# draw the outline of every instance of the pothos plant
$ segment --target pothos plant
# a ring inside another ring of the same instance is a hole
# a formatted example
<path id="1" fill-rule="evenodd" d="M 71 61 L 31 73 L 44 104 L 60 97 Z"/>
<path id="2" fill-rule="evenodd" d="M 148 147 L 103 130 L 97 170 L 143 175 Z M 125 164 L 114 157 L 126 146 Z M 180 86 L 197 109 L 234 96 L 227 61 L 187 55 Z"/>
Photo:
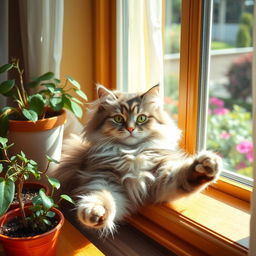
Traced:
<path id="1" fill-rule="evenodd" d="M 40 76 L 35 78 L 27 84 L 24 84 L 24 70 L 20 69 L 19 60 L 13 59 L 10 64 L 6 64 L 0 67 L 0 73 L 4 73 L 12 70 L 16 72 L 18 76 L 17 81 L 13 79 L 0 82 L 0 94 L 11 98 L 17 103 L 16 107 L 7 106 L 0 110 L 0 135 L 5 136 L 8 130 L 8 121 L 10 118 L 20 120 L 30 120 L 34 122 L 47 116 L 49 112 L 58 112 L 64 108 L 71 111 L 79 118 L 81 118 L 83 112 L 81 106 L 83 102 L 69 93 L 73 92 L 83 100 L 87 101 L 87 96 L 81 89 L 79 83 L 70 76 L 66 76 L 66 79 L 63 84 L 59 79 L 55 78 L 53 72 L 48 72 Z"/>
<path id="2" fill-rule="evenodd" d="M 37 168 L 37 162 L 27 158 L 23 152 L 10 157 L 8 154 L 8 150 L 13 144 L 8 145 L 8 139 L 0 137 L 0 148 L 3 153 L 4 159 L 0 161 L 0 171 L 2 174 L 0 178 L 0 198 L 2 198 L 0 205 L 0 216 L 5 214 L 12 202 L 16 191 L 23 225 L 37 232 L 47 232 L 51 227 L 53 222 L 51 220 L 56 214 L 51 210 L 53 207 L 57 207 L 61 200 L 65 200 L 71 203 L 74 203 L 72 199 L 67 195 L 60 195 L 58 202 L 54 202 L 53 197 L 55 190 L 60 188 L 60 182 L 55 178 L 50 177 L 46 174 L 51 162 L 59 163 L 57 161 L 47 156 L 48 162 L 47 168 L 44 172 L 40 172 Z M 32 205 L 30 208 L 31 213 L 27 216 L 25 215 L 24 204 L 22 198 L 22 191 L 24 183 L 30 176 L 34 176 L 38 181 L 44 174 L 51 186 L 51 194 L 46 196 L 44 189 L 40 189 L 38 195 L 32 199 Z"/>

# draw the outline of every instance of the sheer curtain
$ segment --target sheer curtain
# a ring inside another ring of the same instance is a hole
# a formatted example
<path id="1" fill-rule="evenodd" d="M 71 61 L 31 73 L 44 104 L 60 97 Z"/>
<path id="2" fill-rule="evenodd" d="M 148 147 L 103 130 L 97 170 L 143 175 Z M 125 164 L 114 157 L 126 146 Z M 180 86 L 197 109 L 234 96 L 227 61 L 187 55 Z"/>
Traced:
<path id="1" fill-rule="evenodd" d="M 56 78 L 60 78 L 60 66 L 62 54 L 63 31 L 64 13 L 64 0 L 20 0 L 19 4 L 20 6 L 21 30 L 24 60 L 25 64 L 25 79 L 29 80 L 49 71 L 54 72 Z M 82 129 L 82 125 L 80 123 L 70 111 L 66 111 L 68 116 L 64 131 L 64 140 L 72 132 L 79 134 Z"/>
<path id="2" fill-rule="evenodd" d="M 252 73 L 253 77 L 252 79 L 253 99 L 253 132 L 254 152 L 254 157 L 253 168 L 254 172 L 253 177 L 254 175 L 253 193 L 251 202 L 252 212 L 250 228 L 250 244 L 249 255 L 251 256 L 255 256 L 256 254 L 256 56 L 255 52 L 256 38 L 256 31 L 254 30 L 253 40 L 253 44 L 254 48 Z M 256 6 L 254 3 L 254 26 L 256 23 Z"/>
<path id="3" fill-rule="evenodd" d="M 26 78 L 29 80 L 46 72 L 50 71 L 54 72 L 57 78 L 59 78 L 60 72 L 60 64 L 62 53 L 62 38 L 63 28 L 64 6 L 64 0 L 23 0 L 19 1 L 20 6 L 21 28 L 23 50 L 24 62 L 25 62 Z"/>
<path id="4" fill-rule="evenodd" d="M 117 87 L 122 90 L 131 92 L 144 91 L 157 84 L 163 85 L 163 54 L 162 31 L 162 1 L 156 0 L 139 1 L 137 0 L 118 0 L 117 3 L 117 54 Z"/>

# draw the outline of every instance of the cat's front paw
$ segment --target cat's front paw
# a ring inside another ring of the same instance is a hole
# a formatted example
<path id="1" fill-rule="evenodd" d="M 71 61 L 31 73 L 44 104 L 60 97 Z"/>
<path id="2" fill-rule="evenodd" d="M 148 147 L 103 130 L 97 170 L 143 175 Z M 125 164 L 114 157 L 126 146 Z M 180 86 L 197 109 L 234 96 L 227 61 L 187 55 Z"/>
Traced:
<path id="1" fill-rule="evenodd" d="M 82 223 L 89 227 L 92 227 L 98 229 L 102 229 L 107 228 L 110 224 L 110 220 L 108 211 L 105 207 L 103 203 L 96 197 L 92 196 L 83 196 L 78 202 L 77 212 L 78 218 Z"/>
<path id="2" fill-rule="evenodd" d="M 215 181 L 219 176 L 221 172 L 222 168 L 222 159 L 216 154 L 212 152 L 208 151 L 204 151 L 204 152 L 199 153 L 194 162 L 192 172 L 190 173 L 189 182 L 195 185 L 199 185 Z"/>

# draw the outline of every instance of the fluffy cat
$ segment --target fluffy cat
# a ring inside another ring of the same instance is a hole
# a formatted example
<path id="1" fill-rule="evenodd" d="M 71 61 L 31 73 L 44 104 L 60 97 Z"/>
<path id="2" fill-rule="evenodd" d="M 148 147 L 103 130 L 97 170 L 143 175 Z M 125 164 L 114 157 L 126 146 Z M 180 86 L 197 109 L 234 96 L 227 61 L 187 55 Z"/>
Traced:
<path id="1" fill-rule="evenodd" d="M 146 203 L 159 203 L 177 199 L 201 190 L 218 178 L 222 167 L 222 162 L 219 156 L 214 153 L 207 151 L 191 156 L 186 155 L 179 147 L 181 132 L 163 109 L 159 93 L 159 86 L 155 86 L 143 94 L 132 94 L 108 91 L 104 86 L 98 86 L 98 99 L 90 105 L 90 110 L 88 114 L 88 120 L 84 129 L 83 141 L 72 139 L 65 148 L 63 158 L 60 165 L 56 171 L 56 176 L 64 183 L 63 188 L 66 192 L 71 192 L 76 201 L 77 215 L 80 222 L 87 226 L 100 230 L 104 234 L 113 233 L 117 222 L 134 212 Z"/>

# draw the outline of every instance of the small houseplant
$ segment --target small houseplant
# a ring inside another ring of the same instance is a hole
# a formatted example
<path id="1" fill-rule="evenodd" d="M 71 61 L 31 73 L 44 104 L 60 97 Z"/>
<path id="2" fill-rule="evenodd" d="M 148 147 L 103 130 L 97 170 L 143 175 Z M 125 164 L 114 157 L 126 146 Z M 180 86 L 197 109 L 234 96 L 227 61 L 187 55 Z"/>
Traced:
<path id="1" fill-rule="evenodd" d="M 19 154 L 9 157 L 8 150 L 12 145 L 7 144 L 8 140 L 6 138 L 0 137 L 0 147 L 4 154 L 4 158 L 1 162 L 0 169 L 4 174 L 0 179 L 0 197 L 2 201 L 0 205 L 0 215 L 3 215 L 0 219 L 0 238 L 8 255 L 55 255 L 56 247 L 56 238 L 64 221 L 64 218 L 61 212 L 57 208 L 59 202 L 55 203 L 52 197 L 53 197 L 54 191 L 60 187 L 60 183 L 57 179 L 49 177 L 46 174 L 48 167 L 44 172 L 40 172 L 37 168 L 37 164 L 35 161 L 28 159 L 23 152 Z M 34 175 L 36 179 L 40 179 L 42 175 L 46 176 L 52 188 L 50 197 L 46 195 L 44 190 L 40 189 L 38 194 L 32 200 L 32 205 L 24 207 L 21 193 L 24 181 L 28 179 L 30 175 Z M 19 203 L 19 208 L 7 212 L 8 209 L 14 197 L 15 187 L 18 195 Z M 72 203 L 74 202 L 68 195 L 61 195 L 60 200 L 64 199 Z M 48 157 L 49 165 L 54 159 Z"/>
<path id="2" fill-rule="evenodd" d="M 16 106 L 7 106 L 0 110 L 0 136 L 7 136 L 9 140 L 15 144 L 11 150 L 13 155 L 23 150 L 28 157 L 34 159 L 39 165 L 40 169 L 45 169 L 47 164 L 44 156 L 47 155 L 59 160 L 60 158 L 64 124 L 66 120 L 66 113 L 63 109 L 67 109 L 74 113 L 77 117 L 81 118 L 83 112 L 81 106 L 83 103 L 78 99 L 70 94 L 71 91 L 82 99 L 87 101 L 87 96 L 81 91 L 79 83 L 69 76 L 67 76 L 64 84 L 58 79 L 54 78 L 53 72 L 48 72 L 34 79 L 25 85 L 23 77 L 25 71 L 21 69 L 18 60 L 14 59 L 10 64 L 6 64 L 0 67 L 0 73 L 11 71 L 16 73 L 18 77 L 17 81 L 13 79 L 0 82 L 0 94 L 12 99 Z"/>

